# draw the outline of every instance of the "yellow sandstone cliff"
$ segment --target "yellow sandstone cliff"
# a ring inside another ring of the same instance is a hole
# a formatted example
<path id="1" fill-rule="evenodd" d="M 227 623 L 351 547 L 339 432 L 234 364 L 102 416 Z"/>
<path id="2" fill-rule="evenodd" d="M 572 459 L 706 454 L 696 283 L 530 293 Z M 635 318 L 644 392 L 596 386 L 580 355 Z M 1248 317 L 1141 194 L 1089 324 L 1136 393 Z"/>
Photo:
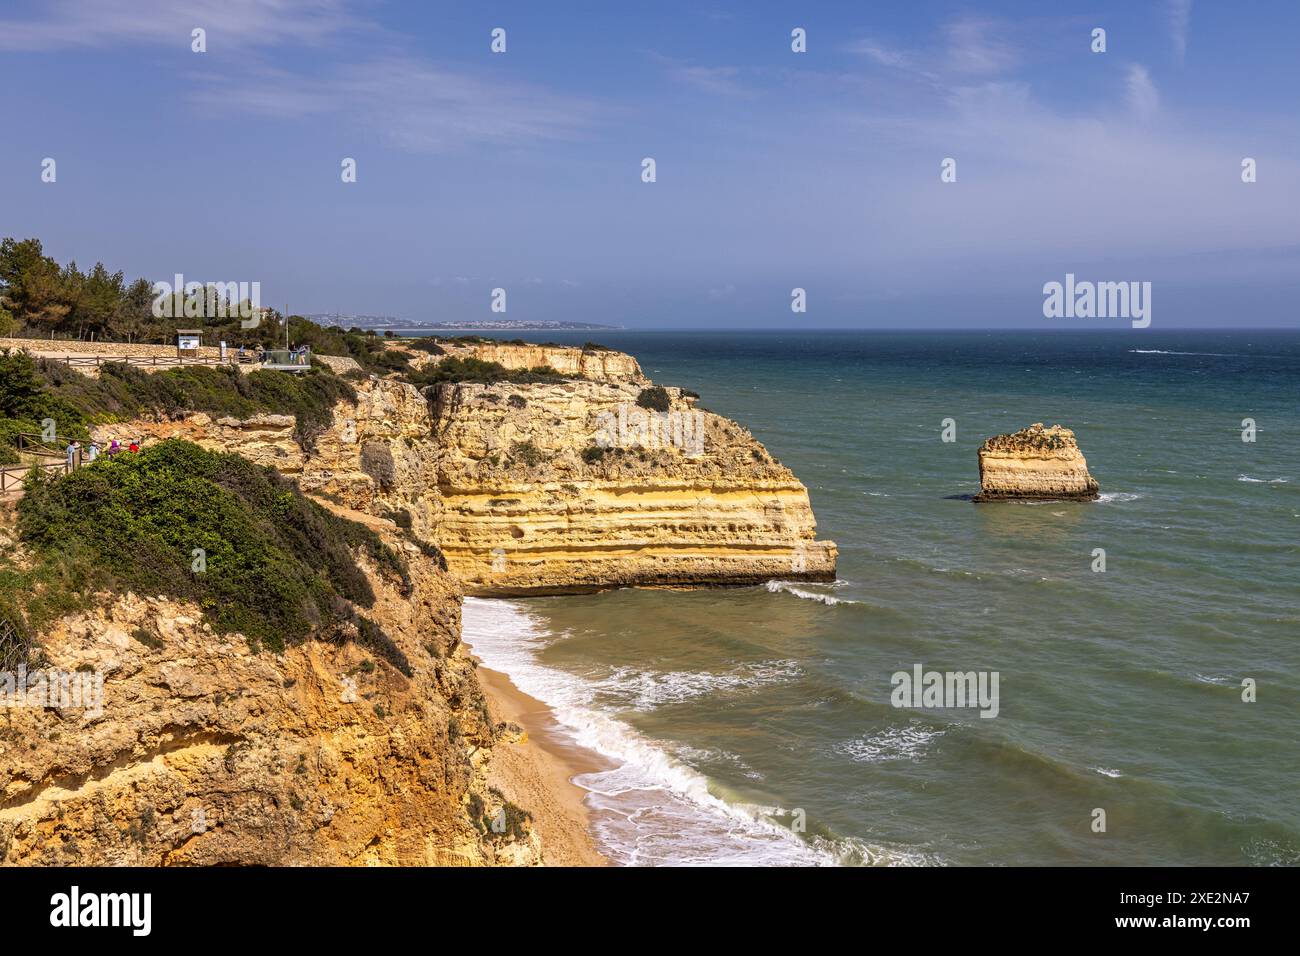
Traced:
<path id="1" fill-rule="evenodd" d="M 130 594 L 106 595 L 95 609 L 67 617 L 39 636 L 46 670 L 103 674 L 103 713 L 87 708 L 7 707 L 0 728 L 0 862 L 11 865 L 453 865 L 538 863 L 541 849 L 533 833 L 494 833 L 489 823 L 505 806 L 484 782 L 492 743 L 512 729 L 493 726 L 471 661 L 459 643 L 459 594 L 454 582 L 414 546 L 404 544 L 414 590 L 406 597 L 361 559 L 378 601 L 369 613 L 413 664 L 410 679 L 359 645 L 310 642 L 279 654 L 251 652 L 242 636 L 214 634 L 193 603 Z"/>
<path id="2" fill-rule="evenodd" d="M 295 441 L 292 416 L 263 415 L 243 421 L 196 415 L 173 421 L 132 424 L 133 432 L 156 438 L 183 437 L 210 449 L 236 452 L 296 478 L 303 489 L 372 515 L 391 517 L 441 549 L 468 594 L 480 595 L 559 593 L 629 585 L 748 585 L 774 578 L 834 579 L 835 544 L 815 539 L 816 524 L 805 486 L 741 425 L 703 410 L 678 388 L 663 388 L 664 411 L 638 406 L 646 382 L 633 358 L 620 353 L 554 349 L 574 353 L 563 364 L 577 364 L 579 355 L 603 355 L 603 369 L 630 373 L 628 377 L 535 384 L 444 384 L 421 391 L 401 382 L 376 378 L 357 385 L 358 403 L 340 402 L 330 426 L 307 451 Z M 509 357 L 516 368 L 535 368 L 526 347 L 493 345 L 475 355 Z"/>
<path id="3" fill-rule="evenodd" d="M 974 500 L 1038 499 L 1043 500 L 1065 499 L 1092 500 L 1098 497 L 1099 485 L 1090 474 L 1073 432 L 1058 425 L 1046 428 L 1040 423 L 1014 433 L 995 436 L 986 440 L 979 450 L 981 490 Z"/>
<path id="4" fill-rule="evenodd" d="M 486 784 L 493 743 L 513 739 L 517 729 L 493 722 L 471 661 L 459 643 L 461 590 L 484 595 L 558 592 L 627 585 L 745 584 L 776 577 L 832 578 L 836 546 L 817 539 L 806 488 L 738 424 L 695 407 L 694 397 L 674 388 L 651 389 L 634 358 L 618 353 L 493 345 L 474 355 L 515 368 L 581 369 L 582 378 L 539 384 L 450 384 L 421 390 L 391 378 L 358 382 L 356 402 L 339 402 L 328 426 L 304 448 L 289 415 L 261 415 L 245 420 L 199 414 L 98 427 L 96 437 L 182 438 L 274 467 L 329 506 L 376 528 L 408 558 L 415 590 L 407 597 L 360 559 L 378 599 L 369 615 L 409 658 L 415 674 L 407 678 L 357 644 L 306 643 L 277 654 L 252 652 L 240 635 L 214 635 L 196 605 L 145 595 L 102 595 L 95 609 L 71 615 L 39 636 L 47 666 L 67 672 L 103 670 L 108 707 L 102 715 L 27 707 L 7 709 L 0 732 L 0 862 L 11 864 L 535 864 L 545 851 L 530 824 L 495 833 L 484 822 L 512 808 Z M 398 532 L 397 525 L 443 551 L 449 571 Z"/>

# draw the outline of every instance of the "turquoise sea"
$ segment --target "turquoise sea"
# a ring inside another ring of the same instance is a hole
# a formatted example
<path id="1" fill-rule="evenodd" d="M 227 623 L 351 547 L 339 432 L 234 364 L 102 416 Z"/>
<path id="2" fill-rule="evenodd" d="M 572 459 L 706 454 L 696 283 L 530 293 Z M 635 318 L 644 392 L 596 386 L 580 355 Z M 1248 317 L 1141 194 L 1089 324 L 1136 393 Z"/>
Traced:
<path id="1" fill-rule="evenodd" d="M 808 486 L 822 536 L 840 545 L 839 579 L 831 586 L 775 581 L 765 587 L 690 591 L 621 590 L 583 596 L 466 603 L 466 639 L 486 662 L 550 705 L 573 739 L 605 754 L 614 769 L 584 778 L 601 847 L 622 863 L 838 863 L 1234 865 L 1300 864 L 1300 334 L 1287 332 L 1161 332 L 1150 329 L 1118 333 L 598 332 L 542 335 L 566 343 L 591 338 L 636 355 L 653 380 L 698 391 L 704 407 L 742 422 Z M 1040 421 L 1073 428 L 1103 493 L 1098 503 L 970 503 L 978 482 L 976 450 L 985 437 Z M 999 672 L 999 713 L 990 720 L 973 710 L 895 708 L 890 701 L 892 673 L 925 670 Z M 943 419 L 956 420 L 956 442 L 940 441 Z M 1242 701 L 1244 679 L 1256 681 L 1256 701 Z M 1241 440 L 1246 418 L 1256 422 L 1256 441 Z M 1106 549 L 1106 571 L 1093 571 L 1096 548 Z M 1105 832 L 1093 832 L 1097 808 L 1105 811 Z"/>

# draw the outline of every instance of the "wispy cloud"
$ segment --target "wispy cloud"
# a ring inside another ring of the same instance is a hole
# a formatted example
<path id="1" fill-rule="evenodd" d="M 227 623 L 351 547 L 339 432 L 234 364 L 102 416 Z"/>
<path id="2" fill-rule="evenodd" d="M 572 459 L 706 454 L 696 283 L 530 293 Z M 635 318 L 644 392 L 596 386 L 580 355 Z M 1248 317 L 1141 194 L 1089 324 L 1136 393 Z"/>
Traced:
<path id="1" fill-rule="evenodd" d="M 47 0 L 38 16 L 25 19 L 0 19 L 0 50 L 33 52 L 128 43 L 172 44 L 179 51 L 189 51 L 192 30 L 197 27 L 207 30 L 209 45 L 271 46 L 286 42 L 310 44 L 354 30 L 366 29 L 366 24 L 348 12 L 344 0 L 194 0 L 183 5 L 170 0 Z"/>
<path id="2" fill-rule="evenodd" d="M 961 19 L 946 24 L 944 29 L 947 39 L 946 64 L 952 70 L 959 73 L 978 75 L 989 75 L 1003 73 L 1016 66 L 1019 54 L 1007 38 L 1008 28 L 999 22 L 987 19 Z"/>
<path id="3" fill-rule="evenodd" d="M 745 92 L 738 81 L 740 71 L 737 67 L 725 66 L 710 67 L 688 65 L 671 68 L 670 74 L 676 79 L 709 93 L 724 95 L 737 95 Z"/>
<path id="4" fill-rule="evenodd" d="M 289 119 L 328 114 L 376 134 L 388 144 L 412 152 L 433 153 L 475 144 L 510 145 L 578 137 L 599 112 L 594 102 L 550 92 L 542 88 L 482 78 L 412 58 L 394 56 L 341 66 L 325 76 L 297 74 L 276 68 L 256 69 L 237 75 L 206 75 L 192 100 L 214 113 L 231 112 Z"/>
<path id="5" fill-rule="evenodd" d="M 747 90 L 742 81 L 743 71 L 738 67 L 730 65 L 703 65 L 686 62 L 653 51 L 648 54 L 652 60 L 665 70 L 668 77 L 674 81 L 688 85 L 707 93 L 726 96 L 749 95 L 751 91 Z"/>
<path id="6" fill-rule="evenodd" d="M 864 38 L 846 46 L 846 51 L 852 53 L 865 56 L 881 65 L 901 69 L 910 69 L 913 65 L 913 55 L 905 50 L 891 47 L 873 38 Z"/>
<path id="7" fill-rule="evenodd" d="M 1190 21 L 1192 0 L 1167 0 L 1167 14 L 1171 40 L 1178 60 L 1182 62 L 1185 58 Z"/>
<path id="8" fill-rule="evenodd" d="M 356 16 L 347 0 L 198 0 L 183 4 L 168 0 L 52 0 L 37 17 L 0 20 L 0 49 L 36 52 L 69 48 L 140 44 L 171 47 L 188 57 L 193 28 L 205 28 L 209 50 L 238 46 L 245 55 L 239 71 L 204 72 L 205 58 L 191 57 L 198 69 L 184 77 L 193 85 L 188 98 L 214 114 L 293 118 L 327 115 L 375 135 L 389 145 L 415 152 L 436 152 L 473 144 L 508 145 L 573 137 L 587 126 L 596 112 L 593 103 L 536 86 L 503 82 L 478 67 L 449 67 L 398 52 L 401 42 L 378 24 Z M 336 40 L 349 41 L 321 72 L 299 72 L 269 50 Z M 360 34 L 370 39 L 370 55 L 353 53 Z"/>
<path id="9" fill-rule="evenodd" d="M 959 18 L 943 24 L 939 41 L 925 47 L 907 48 L 872 37 L 863 38 L 845 46 L 846 51 L 866 58 L 878 65 L 936 85 L 949 86 L 966 83 L 980 77 L 991 77 L 1011 72 L 1020 62 L 1019 50 L 1011 38 L 1015 31 L 1014 25 L 988 18 Z"/>
<path id="10" fill-rule="evenodd" d="M 1128 69 L 1125 82 L 1127 102 L 1132 112 L 1139 117 L 1150 117 L 1159 109 L 1159 93 L 1146 68 L 1139 64 L 1133 64 Z"/>

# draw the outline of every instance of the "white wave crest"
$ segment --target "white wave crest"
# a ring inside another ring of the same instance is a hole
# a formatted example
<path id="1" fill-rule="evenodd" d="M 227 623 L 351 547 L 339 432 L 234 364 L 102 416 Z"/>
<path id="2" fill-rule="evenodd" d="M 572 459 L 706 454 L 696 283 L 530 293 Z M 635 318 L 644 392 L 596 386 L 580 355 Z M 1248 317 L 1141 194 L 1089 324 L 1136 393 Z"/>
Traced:
<path id="1" fill-rule="evenodd" d="M 543 626 L 522 604 L 509 601 L 466 598 L 463 607 L 463 638 L 487 667 L 503 672 L 524 693 L 549 705 L 555 718 L 577 745 L 607 757 L 614 765 L 610 770 L 578 776 L 574 782 L 588 791 L 587 803 L 593 808 L 593 825 L 601 850 L 615 862 L 630 865 L 833 865 L 858 858 L 856 849 L 848 858 L 830 841 L 806 841 L 753 806 L 725 801 L 711 791 L 708 779 L 669 754 L 666 746 L 645 736 L 626 723 L 599 708 L 596 687 L 580 677 L 539 663 L 535 654 L 549 642 Z M 887 857 L 891 851 L 875 848 Z"/>
<path id="2" fill-rule="evenodd" d="M 838 742 L 830 749 L 835 753 L 849 757 L 852 761 L 870 763 L 902 759 L 916 761 L 925 755 L 930 742 L 945 734 L 943 730 L 924 727 L 915 722 L 904 726 L 888 728 L 881 732 Z"/>
<path id="3" fill-rule="evenodd" d="M 591 688 L 610 695 L 637 711 L 651 711 L 663 705 L 731 691 L 751 689 L 774 683 L 783 683 L 798 678 L 804 672 L 793 660 L 772 660 L 753 664 L 740 665 L 730 671 L 719 673 L 682 671 L 658 672 L 625 667 L 614 668 L 607 677 L 590 682 Z"/>
<path id="4" fill-rule="evenodd" d="M 801 599 L 817 601 L 830 606 L 842 604 L 857 604 L 862 603 L 851 599 L 837 597 L 799 587 L 792 582 L 772 580 L 765 583 L 766 589 L 772 593 L 786 593 Z M 836 582 L 837 587 L 841 582 Z"/>
<path id="5" fill-rule="evenodd" d="M 1135 500 L 1143 497 L 1140 493 L 1117 492 L 1101 493 L 1097 501 L 1106 503 L 1117 502 L 1125 502 Z"/>

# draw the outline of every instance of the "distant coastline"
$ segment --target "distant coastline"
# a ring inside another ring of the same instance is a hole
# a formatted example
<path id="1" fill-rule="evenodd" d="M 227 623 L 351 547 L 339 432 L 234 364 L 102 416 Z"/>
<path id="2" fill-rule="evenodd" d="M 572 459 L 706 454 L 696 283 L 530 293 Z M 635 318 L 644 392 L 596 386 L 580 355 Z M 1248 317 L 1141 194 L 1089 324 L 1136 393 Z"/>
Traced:
<path id="1" fill-rule="evenodd" d="M 312 314 L 305 317 L 324 325 L 380 330 L 431 332 L 480 332 L 484 331 L 503 332 L 546 331 L 605 331 L 622 330 L 624 326 L 569 321 L 547 320 L 528 321 L 512 320 L 489 320 L 446 322 L 432 322 L 404 321 L 392 316 L 353 316 L 333 314 Z"/>

